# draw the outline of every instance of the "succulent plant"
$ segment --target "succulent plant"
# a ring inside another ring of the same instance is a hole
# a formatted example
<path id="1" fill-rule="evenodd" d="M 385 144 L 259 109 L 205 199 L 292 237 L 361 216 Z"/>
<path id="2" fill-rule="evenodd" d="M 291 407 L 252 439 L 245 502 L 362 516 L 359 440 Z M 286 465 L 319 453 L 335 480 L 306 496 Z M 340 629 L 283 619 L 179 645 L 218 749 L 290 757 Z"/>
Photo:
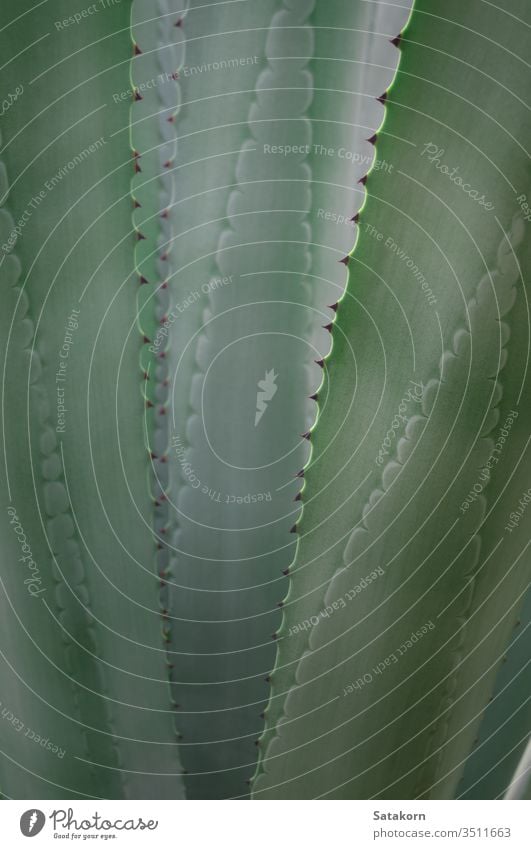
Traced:
<path id="1" fill-rule="evenodd" d="M 4 517 L 0 604 L 0 790 L 5 798 L 276 798 L 499 798 L 524 794 L 529 720 L 529 585 L 527 455 L 530 401 L 527 289 L 531 178 L 525 144 L 529 134 L 527 45 L 530 16 L 525 0 L 508 0 L 503 9 L 481 0 L 418 0 L 413 4 L 336 0 L 99 0 L 90 7 L 57 0 L 52 11 L 28 0 L 5 0 L 0 13 L 5 99 L 0 110 L 0 239 Z"/>

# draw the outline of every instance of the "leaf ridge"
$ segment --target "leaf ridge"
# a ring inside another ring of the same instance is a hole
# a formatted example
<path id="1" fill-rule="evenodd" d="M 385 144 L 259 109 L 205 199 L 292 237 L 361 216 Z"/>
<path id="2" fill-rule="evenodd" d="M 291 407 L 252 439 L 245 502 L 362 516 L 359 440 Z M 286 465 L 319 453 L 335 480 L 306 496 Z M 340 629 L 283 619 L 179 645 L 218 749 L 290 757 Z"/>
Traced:
<path id="1" fill-rule="evenodd" d="M 80 736 L 84 743 L 83 749 L 88 761 L 93 753 L 104 749 L 107 755 L 110 748 L 98 730 L 99 723 L 109 731 L 112 767 L 119 768 L 120 758 L 115 741 L 115 725 L 111 706 L 107 703 L 105 675 L 98 661 L 98 650 L 85 567 L 81 551 L 81 542 L 74 523 L 71 505 L 64 479 L 60 449 L 56 434 L 50 424 L 50 403 L 42 382 L 44 359 L 36 343 L 35 324 L 31 314 L 31 305 L 26 287 L 18 285 L 23 269 L 16 251 L 16 237 L 11 251 L 4 255 L 0 264 L 12 292 L 13 310 L 17 312 L 18 329 L 15 337 L 20 353 L 28 362 L 28 394 L 33 397 L 38 413 L 35 430 L 39 435 L 40 462 L 39 467 L 42 505 L 38 512 L 46 530 L 45 534 L 54 587 L 53 596 L 62 628 L 60 638 L 62 642 L 66 669 L 60 671 L 67 677 L 77 715 Z M 12 235 L 16 233 L 14 220 L 7 206 L 9 187 L 7 168 L 0 160 L 0 229 Z M 109 780 L 110 786 L 124 787 L 124 776 L 117 771 Z M 97 770 L 90 766 L 94 778 Z M 2 243 L 8 243 L 7 237 Z"/>
<path id="2" fill-rule="evenodd" d="M 153 526 L 155 538 L 154 565 L 160 580 L 159 597 L 170 701 L 173 708 L 177 707 L 171 691 L 172 683 L 171 626 L 168 580 L 174 572 L 175 555 L 171 550 L 171 538 L 177 523 L 174 512 L 170 510 L 169 497 L 173 483 L 173 466 L 168 462 L 170 406 L 170 348 L 172 340 L 169 328 L 168 314 L 174 269 L 172 248 L 175 236 L 172 208 L 175 198 L 175 184 L 172 168 L 177 152 L 176 118 L 180 111 L 181 95 L 179 72 L 185 62 L 186 34 L 183 23 L 189 2 L 179 2 L 180 17 L 177 23 L 167 0 L 157 0 L 155 17 L 151 2 L 134 1 L 132 30 L 135 41 L 132 75 L 139 82 L 131 109 L 131 131 L 136 173 L 132 180 L 132 193 L 135 204 L 134 221 L 140 235 L 135 245 L 135 262 L 139 283 L 137 294 L 139 328 L 143 341 L 140 357 L 140 365 L 143 375 L 142 393 L 145 401 L 145 434 L 149 460 L 148 479 L 153 502 Z M 175 736 L 178 741 L 181 737 L 174 717 Z M 155 344 L 161 336 L 166 340 L 164 344 Z"/>

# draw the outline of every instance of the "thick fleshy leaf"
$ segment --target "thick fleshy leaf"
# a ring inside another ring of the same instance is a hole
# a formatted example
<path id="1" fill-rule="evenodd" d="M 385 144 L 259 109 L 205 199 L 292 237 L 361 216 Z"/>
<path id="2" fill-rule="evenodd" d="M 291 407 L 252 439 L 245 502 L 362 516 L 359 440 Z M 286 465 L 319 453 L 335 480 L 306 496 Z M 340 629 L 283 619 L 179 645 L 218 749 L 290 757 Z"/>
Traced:
<path id="1" fill-rule="evenodd" d="M 525 363 L 528 322 L 518 256 L 525 267 L 525 222 L 516 197 L 530 188 L 524 144 L 531 126 L 523 100 L 529 81 L 525 57 L 524 3 L 513 2 L 509 11 L 474 3 L 425 3 L 419 0 L 400 44 L 403 52 L 397 80 L 389 91 L 385 123 L 378 133 L 377 157 L 394 165 L 391 174 L 373 168 L 367 180 L 368 199 L 360 215 L 360 236 L 349 266 L 349 283 L 333 329 L 333 350 L 326 364 L 329 391 L 312 437 L 314 448 L 303 492 L 304 508 L 272 685 L 274 699 L 283 700 L 282 715 L 266 739 L 261 770 L 253 786 L 256 798 L 388 798 L 451 798 L 493 686 L 498 660 L 508 642 L 529 575 L 523 536 L 503 531 L 511 506 L 518 503 L 528 430 L 529 386 Z M 288 693 L 284 685 L 286 666 L 295 671 Z"/>
<path id="2" fill-rule="evenodd" d="M 7 525 L 2 575 L 2 644 L 5 648 L 5 707 L 38 736 L 24 735 L 14 722 L 2 722 L 2 792 L 16 798 L 76 797 L 179 798 L 183 792 L 174 730 L 158 596 L 160 580 L 154 569 L 155 542 L 149 520 L 152 504 L 146 483 L 148 463 L 144 447 L 142 381 L 138 365 L 141 346 L 138 330 L 131 213 L 131 153 L 128 134 L 130 103 L 130 3 L 110 4 L 105 10 L 76 19 L 70 3 L 61 0 L 53 5 L 54 26 L 47 18 L 48 35 L 43 34 L 43 9 L 30 2 L 2 4 L 2 37 L 5 83 L 11 91 L 21 82 L 25 92 L 3 118 L 3 157 L 11 185 L 5 208 L 20 230 L 13 252 L 3 250 L 2 274 L 15 297 L 2 321 L 7 351 L 3 400 L 5 469 L 8 476 L 10 499 L 39 569 L 38 597 L 30 597 L 17 556 L 16 536 Z"/>

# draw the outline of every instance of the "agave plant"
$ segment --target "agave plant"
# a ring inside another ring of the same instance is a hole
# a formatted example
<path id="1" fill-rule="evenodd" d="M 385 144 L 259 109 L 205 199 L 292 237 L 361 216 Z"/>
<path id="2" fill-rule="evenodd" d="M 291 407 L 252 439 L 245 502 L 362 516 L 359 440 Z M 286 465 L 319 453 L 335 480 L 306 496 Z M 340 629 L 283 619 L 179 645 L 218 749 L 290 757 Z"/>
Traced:
<path id="1" fill-rule="evenodd" d="M 4 798 L 269 798 L 495 798 L 525 795 L 529 725 L 529 584 L 527 462 L 530 398 L 527 290 L 531 180 L 527 154 L 529 69 L 525 60 L 531 18 L 525 0 L 509 0 L 503 9 L 482 0 L 417 0 L 413 5 L 375 0 L 101 0 L 90 7 L 59 0 L 53 6 L 5 0 L 0 15 L 5 99 L 1 111 L 0 191 L 3 373 L 2 391 L 4 520 L 0 604 L 0 788 Z"/>

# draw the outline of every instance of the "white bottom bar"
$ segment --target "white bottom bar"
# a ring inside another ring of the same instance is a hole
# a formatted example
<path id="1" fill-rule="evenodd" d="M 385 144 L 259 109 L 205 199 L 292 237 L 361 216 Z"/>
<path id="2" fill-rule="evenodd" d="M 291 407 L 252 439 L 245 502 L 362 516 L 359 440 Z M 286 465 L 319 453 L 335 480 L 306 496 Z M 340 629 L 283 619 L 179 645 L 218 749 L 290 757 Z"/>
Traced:
<path id="1" fill-rule="evenodd" d="M 35 848 L 75 844 L 137 846 L 232 849 L 308 849 L 330 847 L 353 849 L 369 847 L 441 847 L 469 847 L 522 849 L 530 847 L 530 803 L 519 801 L 441 801 L 437 802 L 379 801 L 265 801 L 261 802 L 201 801 L 173 802 L 169 801 L 21 801 L 0 802 L 1 843 L 6 846 L 28 846 L 28 840 L 35 836 Z"/>

